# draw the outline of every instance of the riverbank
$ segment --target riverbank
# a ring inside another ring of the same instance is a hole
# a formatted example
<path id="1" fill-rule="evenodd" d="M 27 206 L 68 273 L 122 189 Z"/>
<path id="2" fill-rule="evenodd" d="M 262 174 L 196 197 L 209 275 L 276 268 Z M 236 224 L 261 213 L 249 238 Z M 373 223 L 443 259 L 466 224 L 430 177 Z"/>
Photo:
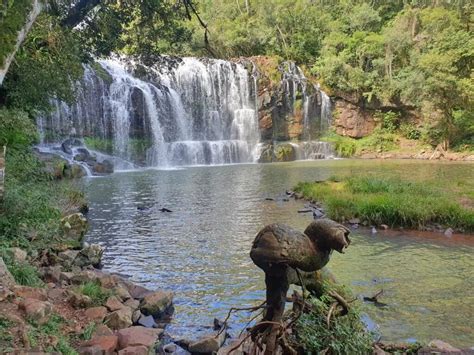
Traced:
<path id="1" fill-rule="evenodd" d="M 463 186 L 448 187 L 449 182 L 443 181 L 419 182 L 411 181 L 408 177 L 395 179 L 361 175 L 340 177 L 332 176 L 324 181 L 299 183 L 294 190 L 308 200 L 317 201 L 323 204 L 328 217 L 341 222 L 356 224 L 370 225 L 384 228 L 393 227 L 411 228 L 425 230 L 444 230 L 447 235 L 454 232 L 469 233 L 474 231 L 474 200 L 468 183 Z"/>

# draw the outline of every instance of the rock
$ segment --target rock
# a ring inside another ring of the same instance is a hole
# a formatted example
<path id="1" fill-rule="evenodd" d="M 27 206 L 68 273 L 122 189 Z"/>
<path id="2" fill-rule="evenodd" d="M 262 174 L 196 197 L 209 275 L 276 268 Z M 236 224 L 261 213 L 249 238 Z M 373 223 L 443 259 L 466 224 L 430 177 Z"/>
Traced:
<path id="1" fill-rule="evenodd" d="M 12 248 L 8 248 L 4 251 L 7 256 L 11 258 L 14 262 L 18 263 L 22 263 L 26 261 L 27 256 L 27 252 L 19 248 L 14 247 Z"/>
<path id="2" fill-rule="evenodd" d="M 149 294 L 145 295 L 143 299 L 140 304 L 140 309 L 144 315 L 151 315 L 156 318 L 160 318 L 172 305 L 173 293 L 168 291 L 156 291 Z"/>
<path id="3" fill-rule="evenodd" d="M 153 316 L 146 316 L 142 314 L 138 320 L 138 325 L 140 325 L 147 328 L 152 328 L 156 327 L 156 324 L 154 319 Z"/>
<path id="4" fill-rule="evenodd" d="M 126 329 L 122 329 L 117 332 L 119 343 L 119 348 L 122 349 L 132 346 L 144 346 L 148 349 L 152 349 L 157 341 L 159 337 L 164 331 L 161 329 L 151 329 L 139 326 L 134 326 Z"/>
<path id="5" fill-rule="evenodd" d="M 72 151 L 71 146 L 67 143 L 69 142 L 65 141 L 61 144 L 61 150 L 65 153 L 71 155 L 72 155 L 73 152 Z"/>
<path id="6" fill-rule="evenodd" d="M 63 266 L 68 267 L 69 267 L 73 265 L 75 259 L 79 253 L 79 251 L 77 250 L 65 250 L 67 251 L 60 252 L 58 255 L 59 261 Z"/>
<path id="7" fill-rule="evenodd" d="M 15 286 L 12 290 L 14 293 L 16 297 L 20 297 L 26 299 L 34 299 L 42 301 L 47 301 L 48 299 L 47 292 L 45 289 L 25 286 Z"/>
<path id="8" fill-rule="evenodd" d="M 141 303 L 137 300 L 130 298 L 123 304 L 126 306 L 130 308 L 134 311 L 138 309 L 140 304 Z"/>
<path id="9" fill-rule="evenodd" d="M 132 316 L 132 320 L 133 324 L 137 324 L 139 320 L 142 315 L 141 311 L 138 309 L 137 309 L 133 311 Z"/>
<path id="10" fill-rule="evenodd" d="M 373 114 L 373 111 L 365 110 L 347 101 L 341 100 L 337 100 L 335 106 L 335 111 L 333 123 L 337 134 L 354 138 L 361 138 L 372 133 L 376 125 Z"/>
<path id="11" fill-rule="evenodd" d="M 380 227 L 380 228 L 384 230 L 388 230 L 389 228 L 389 226 L 385 224 L 381 224 Z"/>
<path id="12" fill-rule="evenodd" d="M 14 295 L 14 293 L 8 288 L 7 287 L 0 284 L 0 302 L 11 299 Z"/>
<path id="13" fill-rule="evenodd" d="M 84 344 L 85 347 L 94 347 L 99 348 L 102 352 L 104 354 L 113 354 L 113 353 L 116 349 L 118 345 L 118 337 L 116 336 L 111 335 L 107 336 L 97 336 L 93 338 L 85 343 Z"/>
<path id="14" fill-rule="evenodd" d="M 69 289 L 68 294 L 68 302 L 75 308 L 86 308 L 91 306 L 92 305 L 92 301 L 90 297 L 86 295 L 81 294 L 77 292 L 71 291 Z"/>
<path id="15" fill-rule="evenodd" d="M 108 310 L 112 312 L 123 308 L 126 307 L 121 302 L 116 296 L 110 296 L 107 300 L 105 306 Z"/>
<path id="16" fill-rule="evenodd" d="M 348 221 L 350 224 L 360 224 L 360 219 L 358 218 L 353 218 Z"/>
<path id="17" fill-rule="evenodd" d="M 27 318 L 40 323 L 43 323 L 47 321 L 53 309 L 52 304 L 48 302 L 44 302 L 37 299 L 27 298 L 20 303 L 20 309 L 24 310 Z"/>
<path id="18" fill-rule="evenodd" d="M 163 348 L 163 352 L 166 354 L 171 354 L 175 353 L 177 349 L 177 345 L 173 343 L 172 343 L 165 345 Z"/>
<path id="19" fill-rule="evenodd" d="M 82 213 L 78 212 L 67 216 L 61 219 L 61 226 L 65 237 L 66 237 L 75 241 L 82 242 L 85 234 L 87 232 L 88 226 L 87 220 Z"/>
<path id="20" fill-rule="evenodd" d="M 131 283 L 124 283 L 127 288 L 132 298 L 136 299 L 141 300 L 147 295 L 153 293 L 152 291 L 145 288 L 139 285 L 138 285 Z"/>
<path id="21" fill-rule="evenodd" d="M 60 281 L 64 281 L 67 285 L 68 284 L 72 283 L 72 280 L 75 275 L 74 273 L 70 272 L 61 272 L 60 275 Z"/>
<path id="22" fill-rule="evenodd" d="M 62 288 L 52 288 L 54 289 L 49 289 L 47 292 L 49 300 L 50 299 L 64 299 L 66 296 L 66 290 Z"/>
<path id="23" fill-rule="evenodd" d="M 105 160 L 101 162 L 96 162 L 93 166 L 93 172 L 97 174 L 110 174 L 114 172 L 114 167 L 112 162 L 108 160 Z"/>
<path id="24" fill-rule="evenodd" d="M 89 282 L 93 282 L 98 281 L 99 277 L 100 276 L 96 273 L 90 270 L 84 270 L 77 273 L 73 273 L 73 275 L 71 278 L 71 283 L 76 284 L 81 284 Z"/>
<path id="25" fill-rule="evenodd" d="M 292 144 L 288 143 L 282 143 L 277 145 L 274 148 L 274 161 L 281 162 L 295 161 L 297 156 L 295 147 Z"/>
<path id="26" fill-rule="evenodd" d="M 4 262 L 2 257 L 0 257 L 0 286 L 2 286 L 6 288 L 10 288 L 16 285 L 16 283 L 13 277 Z"/>
<path id="27" fill-rule="evenodd" d="M 133 324 L 132 321 L 132 312 L 130 308 L 126 307 L 123 308 L 108 314 L 105 318 L 105 323 L 112 329 L 117 330 L 129 327 Z"/>
<path id="28" fill-rule="evenodd" d="M 99 281 L 102 287 L 109 289 L 111 289 L 117 285 L 117 283 L 115 278 L 113 275 L 109 275 L 107 274 L 101 277 L 100 277 Z"/>
<path id="29" fill-rule="evenodd" d="M 90 346 L 88 347 L 81 347 L 78 349 L 78 353 L 81 355 L 104 355 L 103 350 L 96 346 Z"/>
<path id="30" fill-rule="evenodd" d="M 99 324 L 95 329 L 94 333 L 93 334 L 94 338 L 96 336 L 104 336 L 113 335 L 113 331 L 106 325 L 104 324 Z"/>
<path id="31" fill-rule="evenodd" d="M 101 264 L 101 261 L 104 250 L 100 245 L 96 244 L 91 244 L 80 251 L 77 255 L 74 261 L 74 264 L 82 268 L 90 265 L 94 267 L 99 268 Z"/>
<path id="32" fill-rule="evenodd" d="M 78 179 L 87 175 L 87 172 L 84 167 L 78 164 L 72 164 L 65 174 L 66 176 L 67 177 L 71 179 Z"/>
<path id="33" fill-rule="evenodd" d="M 61 266 L 57 265 L 55 266 L 51 266 L 43 268 L 42 272 L 43 274 L 43 278 L 45 281 L 57 283 L 61 281 Z"/>
<path id="34" fill-rule="evenodd" d="M 213 353 L 218 351 L 220 347 L 224 344 L 226 337 L 226 332 L 224 329 L 216 338 L 216 334 L 209 335 L 202 338 L 195 342 L 190 344 L 188 350 L 192 353 Z"/>
<path id="35" fill-rule="evenodd" d="M 149 351 L 146 346 L 130 346 L 118 351 L 118 355 L 148 355 L 149 353 Z"/>
<path id="36" fill-rule="evenodd" d="M 129 292 L 125 286 L 121 284 L 118 284 L 117 286 L 112 289 L 114 294 L 118 297 L 123 301 L 125 301 L 132 298 Z"/>
<path id="37" fill-rule="evenodd" d="M 450 345 L 450 344 L 440 340 L 432 340 L 428 345 L 428 347 L 436 349 L 444 353 L 461 353 L 461 350 Z"/>
<path id="38" fill-rule="evenodd" d="M 107 314 L 107 309 L 102 306 L 98 306 L 100 307 L 95 307 L 89 308 L 85 311 L 85 315 L 90 322 L 94 321 L 101 322 L 102 322 L 105 317 Z"/>
<path id="39" fill-rule="evenodd" d="M 447 237 L 452 237 L 453 233 L 453 229 L 452 228 L 448 228 L 444 231 L 444 235 Z"/>

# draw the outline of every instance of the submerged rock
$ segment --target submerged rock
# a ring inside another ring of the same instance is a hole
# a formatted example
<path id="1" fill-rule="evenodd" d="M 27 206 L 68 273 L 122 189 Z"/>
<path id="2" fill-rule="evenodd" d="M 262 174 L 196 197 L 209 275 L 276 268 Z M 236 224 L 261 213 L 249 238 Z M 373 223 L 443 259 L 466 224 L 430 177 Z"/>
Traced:
<path id="1" fill-rule="evenodd" d="M 96 162 L 93 166 L 93 172 L 97 174 L 110 174 L 114 172 L 114 167 L 113 163 L 109 160 L 105 160 L 101 162 Z"/>

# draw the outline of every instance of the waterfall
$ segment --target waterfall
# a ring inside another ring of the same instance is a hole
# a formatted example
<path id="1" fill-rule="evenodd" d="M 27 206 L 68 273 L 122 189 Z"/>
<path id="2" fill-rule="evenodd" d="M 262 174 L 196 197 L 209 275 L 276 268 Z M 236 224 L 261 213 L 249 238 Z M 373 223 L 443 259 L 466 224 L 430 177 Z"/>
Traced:
<path id="1" fill-rule="evenodd" d="M 72 106 L 55 100 L 55 109 L 50 115 L 37 118 L 43 141 L 53 141 L 60 137 L 92 138 L 109 149 L 108 153 L 149 166 L 165 167 L 170 166 L 252 162 L 256 160 L 257 146 L 260 139 L 256 106 L 256 81 L 242 65 L 221 60 L 188 58 L 176 59 L 166 57 L 151 67 L 146 67 L 139 63 L 118 59 L 102 59 L 94 66 L 85 66 L 83 80 L 77 84 L 77 100 Z"/>

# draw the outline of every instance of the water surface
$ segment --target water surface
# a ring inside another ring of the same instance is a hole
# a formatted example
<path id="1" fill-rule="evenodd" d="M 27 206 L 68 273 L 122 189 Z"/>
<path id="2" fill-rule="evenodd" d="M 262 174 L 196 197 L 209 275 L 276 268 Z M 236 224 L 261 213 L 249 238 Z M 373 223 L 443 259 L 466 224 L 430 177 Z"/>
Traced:
<path id="1" fill-rule="evenodd" d="M 214 317 L 224 318 L 230 307 L 245 307 L 264 299 L 263 271 L 254 266 L 248 255 L 255 233 L 267 223 L 285 223 L 302 230 L 312 220 L 310 215 L 297 213 L 304 201 L 284 201 L 284 192 L 300 181 L 323 179 L 335 174 L 373 174 L 387 176 L 407 176 L 417 180 L 444 179 L 450 184 L 471 184 L 474 192 L 474 164 L 409 161 L 386 161 L 334 160 L 260 165 L 240 165 L 197 167 L 179 170 L 152 170 L 118 173 L 102 178 L 92 178 L 85 181 L 85 188 L 90 204 L 88 242 L 100 243 L 106 247 L 104 262 L 106 270 L 120 273 L 151 288 L 164 288 L 174 290 L 176 311 L 170 331 L 175 336 L 189 336 L 211 324 Z M 381 309 L 366 303 L 363 310 L 377 323 L 384 341 L 430 340 L 438 337 L 457 346 L 474 347 L 474 236 L 445 238 L 442 234 L 416 234 L 380 231 L 374 236 L 356 229 L 353 233 L 353 243 L 345 255 L 334 255 L 329 265 L 339 280 L 348 285 L 359 295 L 371 295 L 383 288 L 384 294 L 382 300 L 389 305 Z M 234 329 L 244 326 L 243 320 L 234 318 Z M 159 212 L 162 207 L 170 209 L 173 213 Z"/>

